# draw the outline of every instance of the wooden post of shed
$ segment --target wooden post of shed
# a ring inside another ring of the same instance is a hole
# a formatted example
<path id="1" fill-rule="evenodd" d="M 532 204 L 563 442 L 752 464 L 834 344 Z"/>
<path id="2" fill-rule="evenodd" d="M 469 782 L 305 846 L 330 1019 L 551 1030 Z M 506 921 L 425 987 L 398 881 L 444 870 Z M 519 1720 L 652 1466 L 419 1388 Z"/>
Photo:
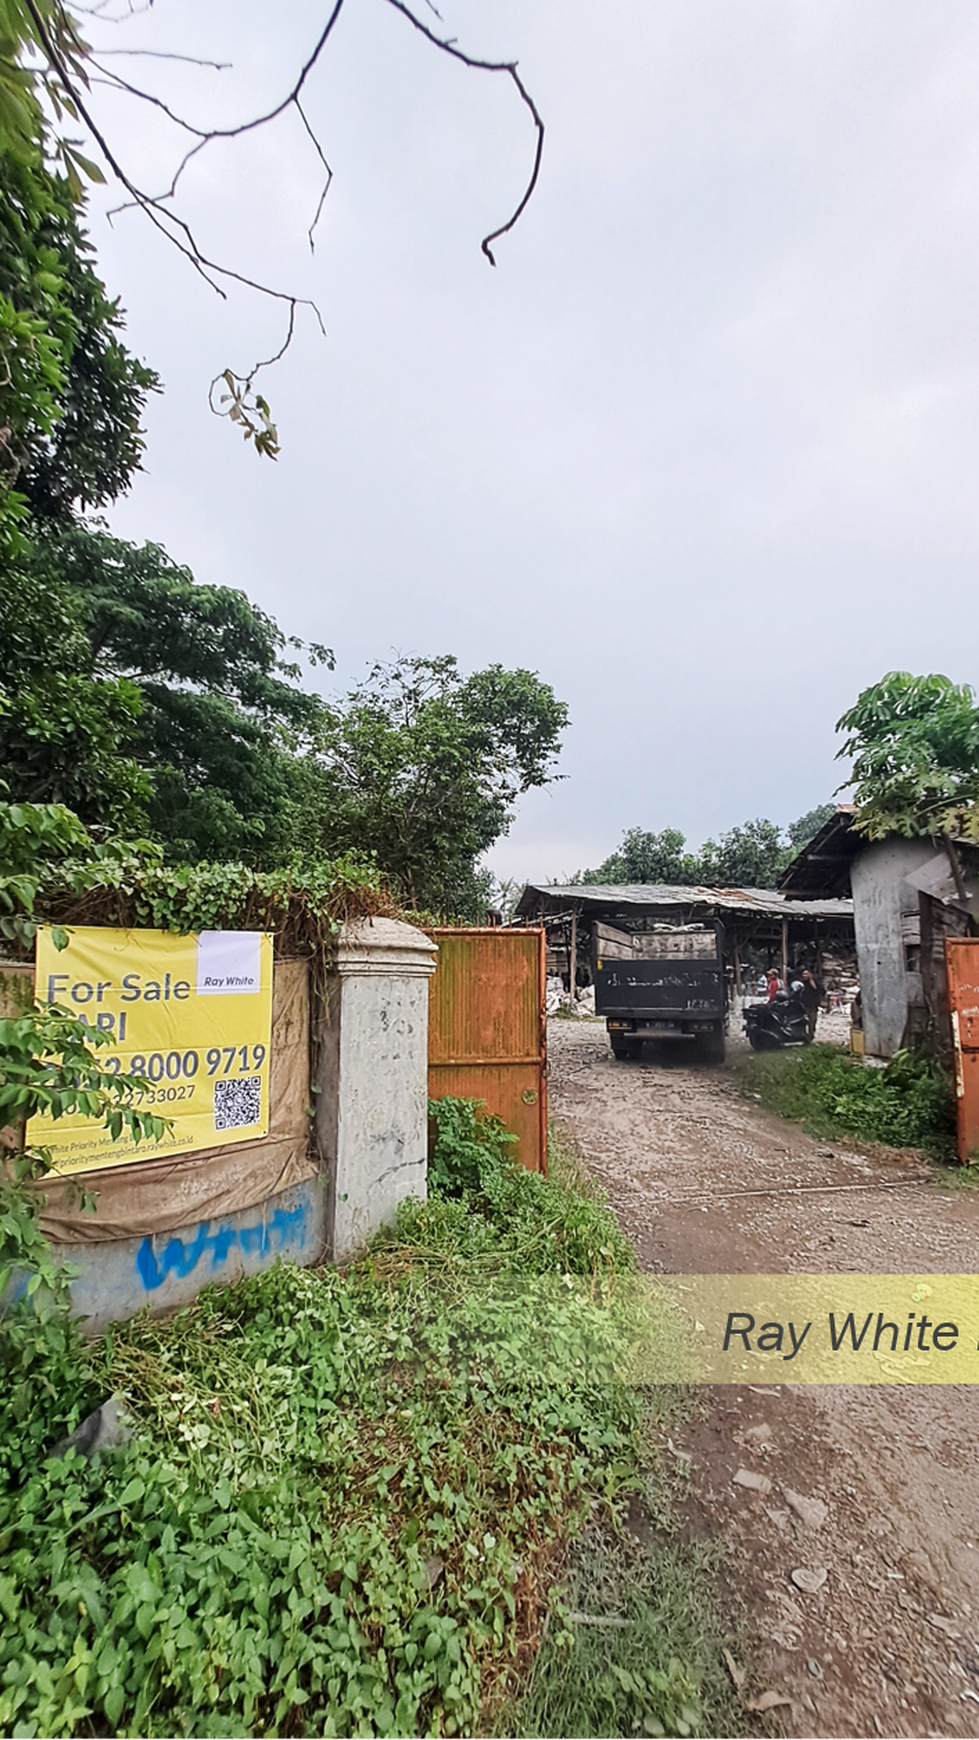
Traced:
<path id="1" fill-rule="evenodd" d="M 738 934 L 735 930 L 732 941 L 732 958 L 735 996 L 740 1000 L 742 995 L 742 986 L 740 964 L 739 943 Z"/>
<path id="2" fill-rule="evenodd" d="M 573 908 L 571 916 L 570 943 L 569 954 L 570 958 L 569 965 L 569 987 L 572 1006 L 576 1003 L 577 937 L 577 909 Z"/>
<path id="3" fill-rule="evenodd" d="M 788 918 L 783 916 L 781 922 L 782 944 L 782 975 L 783 985 L 788 988 Z"/>

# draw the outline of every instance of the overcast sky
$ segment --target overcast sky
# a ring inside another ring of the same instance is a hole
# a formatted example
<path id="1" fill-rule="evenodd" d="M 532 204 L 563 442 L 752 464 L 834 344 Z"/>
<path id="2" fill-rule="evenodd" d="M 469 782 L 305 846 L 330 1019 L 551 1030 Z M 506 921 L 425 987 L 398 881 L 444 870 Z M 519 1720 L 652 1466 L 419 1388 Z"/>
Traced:
<path id="1" fill-rule="evenodd" d="M 304 237 L 319 195 L 318 163 L 296 117 L 204 153 L 187 172 L 180 208 L 215 258 L 318 301 L 328 336 L 304 316 L 289 356 L 264 378 L 284 447 L 277 465 L 261 460 L 207 410 L 207 382 L 227 364 L 241 371 L 279 347 L 283 321 L 274 304 L 241 291 L 221 303 L 134 212 L 104 221 L 115 191 L 93 203 L 92 229 L 105 279 L 127 306 L 130 343 L 160 370 L 166 393 L 149 408 L 147 470 L 111 518 L 122 535 L 159 540 L 201 580 L 239 585 L 290 632 L 334 646 L 342 689 L 391 651 L 455 652 L 466 670 L 494 661 L 538 669 L 572 710 L 558 786 L 528 796 L 490 862 L 499 873 L 542 879 L 599 862 L 629 826 L 679 826 L 693 843 L 757 814 L 785 823 L 830 795 L 840 777 L 833 723 L 862 687 L 894 667 L 975 678 L 979 344 L 979 9 L 969 0 L 446 0 L 445 27 L 470 53 L 516 58 L 548 127 L 539 190 L 490 269 L 478 241 L 510 213 L 532 163 L 533 127 L 508 80 L 468 70 L 429 47 L 383 0 L 348 0 L 305 102 L 335 174 L 312 260 Z M 107 62 L 206 124 L 231 125 L 281 98 L 324 23 L 328 0 L 157 0 L 151 11 L 117 27 L 92 24 L 91 41 L 233 61 L 222 73 L 146 58 Z M 167 184 L 179 139 L 151 111 L 99 89 L 97 109 L 127 165 L 155 190 Z"/>

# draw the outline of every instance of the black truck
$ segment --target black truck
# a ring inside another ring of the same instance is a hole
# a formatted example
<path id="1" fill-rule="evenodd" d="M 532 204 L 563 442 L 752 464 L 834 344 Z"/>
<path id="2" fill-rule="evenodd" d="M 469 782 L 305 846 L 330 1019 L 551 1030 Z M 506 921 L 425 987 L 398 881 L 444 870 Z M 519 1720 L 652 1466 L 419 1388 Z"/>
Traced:
<path id="1" fill-rule="evenodd" d="M 597 922 L 592 925 L 592 963 L 596 1014 L 605 1016 L 614 1057 L 623 1059 L 637 1056 L 644 1041 L 680 1041 L 694 1047 L 702 1062 L 723 1063 L 727 1017 L 723 926 L 716 922 L 683 926 L 658 925 L 645 932 L 628 933 Z"/>

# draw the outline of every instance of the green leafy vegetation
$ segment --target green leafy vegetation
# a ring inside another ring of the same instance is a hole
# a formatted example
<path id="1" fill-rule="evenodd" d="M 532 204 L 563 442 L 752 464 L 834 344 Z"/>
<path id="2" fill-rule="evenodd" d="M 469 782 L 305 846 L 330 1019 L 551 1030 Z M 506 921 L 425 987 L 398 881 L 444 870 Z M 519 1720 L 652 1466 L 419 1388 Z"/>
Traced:
<path id="1" fill-rule="evenodd" d="M 236 589 L 199 584 L 154 543 L 136 546 L 110 536 L 101 526 L 73 523 L 46 528 L 34 541 L 22 583 L 32 605 L 30 622 L 21 622 L 24 595 L 0 608 L 10 619 L 7 651 L 0 668 L 9 703 L 0 730 L 9 779 L 19 793 L 70 804 L 89 826 L 140 827 L 164 843 L 168 858 L 194 861 L 251 855 L 266 865 L 281 862 L 296 842 L 298 809 L 305 792 L 301 756 L 312 749 L 323 703 L 298 685 L 300 652 L 314 665 L 332 663 L 330 649 L 287 639 L 276 623 Z M 91 751 L 79 757 L 78 709 L 99 718 L 111 701 L 111 727 L 124 762 L 111 784 L 104 769 L 93 770 L 94 729 L 86 739 Z"/>
<path id="2" fill-rule="evenodd" d="M 185 933 L 216 928 L 268 930 L 275 933 L 279 949 L 317 956 L 321 967 L 342 922 L 395 910 L 373 863 L 355 855 L 262 872 L 240 863 L 170 865 L 163 862 L 160 848 L 154 842 L 107 839 L 98 843 L 64 806 L 0 803 L 0 937 L 23 956 L 30 956 L 38 923 L 46 922 L 59 932 L 69 923 L 143 926 Z"/>
<path id="3" fill-rule="evenodd" d="M 105 1072 L 99 1065 L 97 1047 L 111 1043 L 111 1037 L 58 1007 L 31 1003 L 0 1020 L 0 1129 L 4 1130 L 3 1164 L 0 1168 L 0 1365 L 0 1486 L 36 1465 L 47 1438 L 52 1405 L 70 1407 L 83 1391 L 85 1363 L 79 1332 L 70 1315 L 69 1273 L 55 1262 L 38 1223 L 42 1199 L 35 1185 L 50 1168 L 50 1153 L 26 1146 L 28 1121 L 39 1112 L 55 1118 L 79 1112 L 108 1129 L 115 1139 L 126 1129 L 137 1141 L 164 1133 L 164 1121 L 139 1109 L 138 1100 L 147 1083 L 135 1076 Z"/>
<path id="4" fill-rule="evenodd" d="M 318 844 L 329 851 L 370 850 L 410 907 L 459 916 L 475 916 L 488 894 L 476 868 L 478 859 L 510 826 L 517 797 L 552 780 L 568 709 L 534 672 L 495 665 L 464 678 L 451 655 L 432 658 L 408 657 L 378 667 L 342 702 L 328 707 L 309 777 L 308 814 L 317 818 Z"/>
<path id="5" fill-rule="evenodd" d="M 901 1051 L 883 1069 L 867 1068 L 834 1047 L 816 1045 L 800 1050 L 752 1054 L 737 1061 L 743 1091 L 760 1099 L 766 1107 L 789 1119 L 801 1121 L 812 1134 L 834 1137 L 850 1135 L 895 1146 L 920 1148 L 941 1162 L 954 1159 L 956 1122 L 954 1090 L 945 1072 L 932 1060 Z"/>
<path id="6" fill-rule="evenodd" d="M 892 672 L 862 692 L 854 706 L 841 717 L 836 728 L 847 736 L 838 756 L 854 759 L 851 778 L 856 806 L 855 826 L 873 840 L 890 834 L 943 836 L 947 841 L 959 834 L 972 841 L 979 840 L 979 712 L 971 685 L 956 685 L 943 675 L 914 676 L 906 672 Z"/>
<path id="7" fill-rule="evenodd" d="M 59 864 L 90 844 L 88 836 L 77 817 L 62 805 L 11 804 L 0 801 L 0 938 L 26 949 L 32 943 L 36 932 L 34 913 L 42 875 L 53 864 Z"/>
<path id="8" fill-rule="evenodd" d="M 109 502 L 126 489 L 143 451 L 140 420 L 147 393 L 159 387 L 156 373 L 129 354 L 122 342 L 123 314 L 117 301 L 110 299 L 93 266 L 93 250 L 80 222 L 81 188 L 43 160 L 40 135 L 34 152 L 22 156 L 0 152 L 0 303 L 33 323 L 34 345 L 19 344 L 7 328 L 11 361 L 17 359 L 25 392 L 7 440 L 7 464 L 16 464 L 16 487 L 24 493 L 36 525 L 68 519 L 77 503 L 89 509 Z M 42 374 L 33 380 L 27 363 L 33 355 Z"/>
<path id="9" fill-rule="evenodd" d="M 731 1736 L 744 1732 L 744 1716 L 723 1665 L 723 1649 L 739 1645 L 717 1603 L 716 1586 L 720 1563 L 716 1545 L 707 1541 L 681 1547 L 667 1530 L 653 1530 L 639 1517 L 638 1531 L 612 1529 L 607 1522 L 593 1520 L 570 1550 L 561 1581 L 561 1600 L 555 1607 L 525 1692 L 506 1712 L 506 1732 L 530 1736 L 615 1736 L 718 1733 Z M 659 1485 L 660 1475 L 654 1464 L 647 1480 Z"/>
<path id="10" fill-rule="evenodd" d="M 430 1102 L 430 1115 L 436 1134 L 430 1169 L 431 1200 L 423 1207 L 407 1204 L 398 1223 L 398 1239 L 409 1245 L 423 1239 L 436 1248 L 491 1260 L 499 1270 L 525 1275 L 629 1275 L 635 1272 L 635 1255 L 602 1195 L 588 1186 L 567 1148 L 551 1134 L 549 1176 L 532 1173 L 513 1163 L 509 1152 L 515 1139 L 498 1118 L 485 1116 L 478 1101 L 448 1097 Z"/>
<path id="11" fill-rule="evenodd" d="M 0 757 L 14 798 L 70 806 L 89 829 L 145 834 L 159 841 L 170 862 L 247 861 L 267 870 L 293 859 L 370 854 L 406 902 L 419 909 L 474 917 L 486 898 L 476 861 L 510 824 L 516 797 L 549 781 L 568 711 L 532 672 L 492 667 L 463 679 L 453 658 L 407 659 L 379 668 L 345 698 L 327 701 L 301 687 L 298 653 L 314 664 L 333 664 L 329 649 L 286 638 L 276 623 L 237 590 L 200 584 L 156 545 L 130 546 L 96 527 L 74 524 L 37 534 L 15 585 L 0 596 Z"/>
<path id="12" fill-rule="evenodd" d="M 75 175 L 52 169 L 39 110 L 25 124 L 26 139 L 18 146 L 4 145 L 3 105 L 0 99 L 0 356 L 4 364 L 0 381 L 0 525 L 9 551 L 24 547 L 18 532 L 18 503 L 29 510 L 28 531 L 41 524 L 62 521 L 79 504 L 88 508 L 109 502 L 126 488 L 142 454 L 140 418 L 147 393 L 158 385 L 154 372 L 129 354 L 121 342 L 122 313 L 93 270 L 90 245 L 80 225 L 81 187 Z"/>
<path id="13" fill-rule="evenodd" d="M 67 108 L 65 87 L 54 66 L 55 58 L 68 70 L 82 77 L 85 48 L 72 19 L 59 0 L 34 0 L 29 8 L 17 0 L 0 0 L 0 149 L 21 157 L 32 152 L 41 115 L 40 96 L 45 96 L 59 118 Z"/>
<path id="14" fill-rule="evenodd" d="M 503 1697 L 506 1684 L 538 1638 L 556 1546 L 593 1515 L 614 1517 L 640 1457 L 640 1400 L 618 1379 L 624 1328 L 595 1282 L 628 1267 L 628 1249 L 598 1196 L 577 1196 L 571 1171 L 545 1181 L 514 1169 L 497 1126 L 479 1124 L 473 1104 L 440 1107 L 444 1184 L 426 1205 L 404 1204 L 398 1225 L 346 1272 L 282 1268 L 223 1290 L 211 1289 L 169 1323 L 135 1320 L 84 1350 L 73 1336 L 28 1435 L 6 1419 L 6 1438 L 23 1449 L 0 1488 L 4 1626 L 0 1652 L 0 1731 L 6 1734 L 388 1734 L 473 1732 Z M 701 1732 L 698 1680 L 704 1648 L 688 1625 L 691 1663 L 642 1664 L 641 1703 L 667 1733 Z M 123 1394 L 136 1431 L 128 1450 L 85 1462 L 73 1451 L 54 1461 L 38 1454 L 110 1391 Z"/>
<path id="15" fill-rule="evenodd" d="M 783 830 L 767 819 L 748 821 L 721 834 L 718 840 L 707 839 L 698 854 L 687 850 L 684 834 L 670 827 L 655 834 L 636 827 L 626 831 L 620 847 L 596 869 L 579 873 L 575 880 L 591 883 L 657 883 L 682 886 L 696 885 L 774 887 L 788 863 L 834 812 L 834 804 L 818 805 Z"/>

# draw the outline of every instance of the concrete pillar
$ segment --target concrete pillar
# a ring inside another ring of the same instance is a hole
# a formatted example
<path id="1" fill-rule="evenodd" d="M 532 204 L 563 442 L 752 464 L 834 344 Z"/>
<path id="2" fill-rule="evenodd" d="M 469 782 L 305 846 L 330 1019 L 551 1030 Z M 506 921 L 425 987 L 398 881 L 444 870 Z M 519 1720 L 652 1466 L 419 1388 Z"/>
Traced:
<path id="1" fill-rule="evenodd" d="M 378 1228 L 391 1221 L 404 1197 L 426 1197 L 428 1068 L 428 982 L 435 969 L 437 945 L 415 927 L 390 919 L 379 918 L 347 924 L 341 933 L 335 970 L 328 981 L 319 1045 L 316 1134 L 326 1176 L 327 1204 L 327 1255 L 337 1262 L 359 1251 Z"/>

